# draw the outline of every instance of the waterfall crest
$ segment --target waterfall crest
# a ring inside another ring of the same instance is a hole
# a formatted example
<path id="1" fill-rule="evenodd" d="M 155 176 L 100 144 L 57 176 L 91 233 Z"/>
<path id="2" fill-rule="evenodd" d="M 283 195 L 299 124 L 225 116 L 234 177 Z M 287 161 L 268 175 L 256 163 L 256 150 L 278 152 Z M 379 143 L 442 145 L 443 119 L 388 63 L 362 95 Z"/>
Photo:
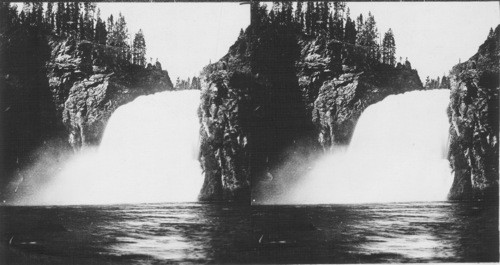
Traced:
<path id="1" fill-rule="evenodd" d="M 94 204 L 171 202 L 196 201 L 203 181 L 198 160 L 199 136 L 199 124 L 197 114 L 199 102 L 199 90 L 163 92 L 147 96 L 142 96 L 130 103 L 119 107 L 113 114 L 109 120 L 100 145 L 97 149 L 83 150 L 65 164 L 59 174 L 46 185 L 31 202 L 35 204 Z"/>
<path id="2" fill-rule="evenodd" d="M 333 147 L 331 153 L 324 156 L 313 166 L 311 171 L 299 181 L 284 203 L 357 203 L 419 201 L 445 201 L 453 180 L 447 156 L 449 123 L 446 111 L 449 101 L 449 90 L 432 90 L 430 91 L 416 91 L 390 96 L 380 102 L 370 106 L 365 110 L 358 121 L 350 145 L 346 147 Z"/>

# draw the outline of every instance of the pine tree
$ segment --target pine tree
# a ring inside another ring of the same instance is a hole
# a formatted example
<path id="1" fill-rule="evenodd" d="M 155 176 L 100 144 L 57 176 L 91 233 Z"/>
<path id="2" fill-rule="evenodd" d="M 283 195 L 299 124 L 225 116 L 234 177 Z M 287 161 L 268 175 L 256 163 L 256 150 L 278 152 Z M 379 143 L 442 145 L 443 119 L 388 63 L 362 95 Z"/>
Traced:
<path id="1" fill-rule="evenodd" d="M 328 17 L 328 21 L 327 25 L 329 36 L 331 39 L 335 39 L 335 33 L 336 29 L 335 25 L 334 16 L 335 15 L 331 14 Z"/>
<path id="2" fill-rule="evenodd" d="M 271 24 L 272 22 L 272 24 L 276 22 L 275 12 L 272 10 L 269 12 L 269 20 Z"/>
<path id="3" fill-rule="evenodd" d="M 346 15 L 346 20 L 344 34 L 344 38 L 343 38 L 345 42 L 349 43 L 350 44 L 344 46 L 343 57 L 343 58 L 347 59 L 345 60 L 347 64 L 350 64 L 354 62 L 354 46 L 353 46 L 356 42 L 356 33 L 357 35 L 355 22 L 351 19 L 350 15 L 350 11 L 348 7 Z"/>
<path id="4" fill-rule="evenodd" d="M 25 10 L 22 10 L 19 15 L 19 20 L 20 24 L 22 24 L 26 23 L 27 17 L 26 19 L 26 15 L 24 11 Z"/>
<path id="5" fill-rule="evenodd" d="M 74 32 L 75 36 L 78 35 L 79 35 L 79 29 L 80 11 L 80 3 L 78 2 L 74 2 L 72 6 L 73 6 L 72 11 L 73 11 L 72 16 L 72 31 Z M 82 20 L 82 24 L 83 26 L 83 22 Z"/>
<path id="6" fill-rule="evenodd" d="M 280 7 L 280 3 L 276 1 L 274 1 L 271 9 L 270 16 L 271 23 L 275 23 L 279 24 L 281 20 Z"/>
<path id="7" fill-rule="evenodd" d="M 494 33 L 493 28 L 490 28 L 489 34 L 488 35 L 488 39 L 493 38 L 494 37 Z"/>
<path id="8" fill-rule="evenodd" d="M 31 25 L 33 22 L 32 7 L 30 2 L 24 2 L 23 5 L 22 12 L 23 16 L 21 20 L 23 24 Z"/>
<path id="9" fill-rule="evenodd" d="M 283 17 L 283 21 L 282 21 L 284 25 L 291 25 L 293 18 L 292 13 L 293 15 L 293 9 L 292 2 L 291 2 L 286 1 L 281 3 Z"/>
<path id="10" fill-rule="evenodd" d="M 351 20 L 350 16 L 350 12 L 349 7 L 347 10 L 345 27 L 344 36 L 344 40 L 349 43 L 354 44 L 356 43 L 356 26 L 354 22 L 354 21 Z"/>
<path id="11" fill-rule="evenodd" d="M 71 34 L 72 26 L 72 8 L 72 4 L 70 1 L 69 3 L 65 3 L 65 10 L 64 8 L 63 13 L 62 18 L 63 16 L 62 23 L 62 31 L 64 36 L 73 35 Z"/>
<path id="12" fill-rule="evenodd" d="M 83 40 L 84 39 L 86 39 L 85 28 L 84 16 L 82 13 L 79 17 L 78 24 L 78 37 Z"/>
<path id="13" fill-rule="evenodd" d="M 431 80 L 429 76 L 427 76 L 425 82 L 424 87 L 427 89 L 429 89 L 431 85 Z"/>
<path id="14" fill-rule="evenodd" d="M 448 76 L 447 78 L 444 74 L 441 80 L 440 86 L 439 86 L 440 88 L 449 89 L 450 87 L 450 82 L 448 78 Z"/>
<path id="15" fill-rule="evenodd" d="M 323 1 L 321 4 L 320 10 L 321 22 L 321 29 L 325 31 L 326 32 L 328 32 L 328 21 L 330 17 L 330 5 L 328 1 Z"/>
<path id="16" fill-rule="evenodd" d="M 201 85 L 200 78 L 196 77 L 193 77 L 191 82 L 190 89 L 200 90 L 201 89 Z"/>
<path id="17" fill-rule="evenodd" d="M 366 46 L 367 46 L 371 47 L 370 51 L 370 55 L 372 59 L 376 59 L 376 54 L 379 50 L 377 39 L 378 39 L 378 32 L 374 16 L 369 11 L 369 15 L 365 24 L 366 34 L 367 38 L 366 39 Z"/>
<path id="18" fill-rule="evenodd" d="M 58 35 L 62 35 L 63 21 L 63 14 L 65 9 L 64 4 L 63 2 L 58 2 L 57 4 L 57 8 L 55 16 L 56 22 L 56 32 Z"/>
<path id="19" fill-rule="evenodd" d="M 128 35 L 128 30 L 126 24 L 126 22 L 124 16 L 120 13 L 117 21 L 115 25 L 115 46 L 123 48 L 125 48 L 129 45 L 127 45 Z"/>
<path id="20" fill-rule="evenodd" d="M 395 65 L 396 59 L 395 55 L 396 49 L 394 38 L 394 36 L 391 28 L 389 28 L 389 30 L 385 33 L 382 46 L 382 61 L 384 64 Z"/>
<path id="21" fill-rule="evenodd" d="M 314 3 L 310 1 L 307 2 L 307 7 L 305 15 L 305 22 L 306 34 L 311 35 L 313 32 L 313 22 L 312 24 L 314 8 Z"/>
<path id="22" fill-rule="evenodd" d="M 106 45 L 107 37 L 106 25 L 105 24 L 102 20 L 100 16 L 100 9 L 98 9 L 97 14 L 97 19 L 96 23 L 95 32 L 94 41 L 102 45 Z"/>
<path id="23" fill-rule="evenodd" d="M 94 18 L 93 20 L 95 9 L 95 4 L 90 2 L 85 2 L 84 5 L 84 38 L 88 40 L 92 39 L 94 35 Z"/>
<path id="24" fill-rule="evenodd" d="M 363 18 L 361 14 L 358 18 L 358 27 L 356 39 L 356 44 L 363 47 L 365 51 L 366 56 L 372 60 L 376 60 L 379 49 L 377 41 L 378 37 L 378 32 L 375 20 L 373 15 L 369 11 L 368 17 L 363 24 Z"/>
<path id="25" fill-rule="evenodd" d="M 48 29 L 51 30 L 54 28 L 54 22 L 53 7 L 53 3 L 48 1 L 47 6 L 45 13 L 45 24 L 46 24 Z"/>
<path id="26" fill-rule="evenodd" d="M 297 4 L 295 12 L 295 23 L 299 25 L 299 29 L 301 29 L 302 31 L 303 25 L 303 12 L 302 8 L 303 2 L 304 1 L 301 0 L 297 1 Z"/>
<path id="27" fill-rule="evenodd" d="M 180 90 L 181 82 L 180 77 L 177 77 L 176 82 L 174 87 L 176 90 Z"/>
<path id="28" fill-rule="evenodd" d="M 114 46 L 116 41 L 115 31 L 115 27 L 114 18 L 112 14 L 108 17 L 107 24 L 107 40 L 106 44 L 112 46 Z"/>
<path id="29" fill-rule="evenodd" d="M 42 26 L 43 22 L 43 3 L 41 2 L 33 2 L 32 6 L 32 10 L 34 17 L 34 24 L 32 25 L 38 26 Z"/>
<path id="30" fill-rule="evenodd" d="M 315 7 L 312 14 L 312 29 L 313 35 L 318 33 L 321 29 L 321 15 L 320 17 L 321 11 L 321 2 L 315 4 Z"/>
<path id="31" fill-rule="evenodd" d="M 138 65 L 145 66 L 146 62 L 146 57 L 145 59 L 146 51 L 146 46 L 144 36 L 141 28 L 138 33 L 136 33 L 133 41 L 132 48 L 132 59 L 133 63 Z"/>

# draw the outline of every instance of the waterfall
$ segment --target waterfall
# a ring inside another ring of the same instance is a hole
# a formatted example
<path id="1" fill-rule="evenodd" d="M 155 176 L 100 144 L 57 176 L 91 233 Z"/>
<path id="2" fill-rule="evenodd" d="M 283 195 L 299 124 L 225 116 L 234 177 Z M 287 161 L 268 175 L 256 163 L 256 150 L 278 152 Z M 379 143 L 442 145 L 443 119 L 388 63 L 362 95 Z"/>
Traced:
<path id="1" fill-rule="evenodd" d="M 284 203 L 360 203 L 416 201 L 445 201 L 453 180 L 447 156 L 449 136 L 449 124 L 446 111 L 449 101 L 449 90 L 410 91 L 403 94 L 389 96 L 382 101 L 370 106 L 364 111 L 359 119 L 349 146 L 345 147 L 333 147 L 331 153 L 324 156 L 314 165 L 309 173 L 301 179 Z"/>
<path id="2" fill-rule="evenodd" d="M 96 149 L 83 150 L 67 162 L 62 169 L 36 196 L 32 201 L 36 204 L 94 204 L 171 202 L 196 201 L 203 181 L 198 160 L 199 136 L 199 124 L 197 114 L 200 94 L 198 90 L 162 92 L 152 95 L 139 97 L 132 102 L 122 106 L 115 110 L 108 122 L 100 146 Z"/>

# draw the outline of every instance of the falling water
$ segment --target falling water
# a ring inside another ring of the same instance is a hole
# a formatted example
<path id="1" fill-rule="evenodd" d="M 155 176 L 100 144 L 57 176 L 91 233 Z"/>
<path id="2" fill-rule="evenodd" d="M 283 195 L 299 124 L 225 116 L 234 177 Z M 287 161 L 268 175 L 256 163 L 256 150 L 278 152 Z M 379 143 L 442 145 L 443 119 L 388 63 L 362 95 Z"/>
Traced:
<path id="1" fill-rule="evenodd" d="M 67 162 L 58 174 L 30 200 L 30 204 L 98 204 L 196 201 L 202 182 L 200 165 L 197 160 L 199 141 L 199 125 L 197 115 L 197 108 L 199 104 L 199 91 L 183 91 L 164 92 L 138 98 L 132 102 L 118 108 L 109 120 L 100 145 L 96 150 L 83 150 Z"/>
<path id="2" fill-rule="evenodd" d="M 360 117 L 349 147 L 333 147 L 332 152 L 324 156 L 296 186 L 284 203 L 356 203 L 418 201 L 445 201 L 453 180 L 447 157 L 449 126 L 446 110 L 449 100 L 449 90 L 432 90 L 430 91 L 416 91 L 388 97 L 382 101 L 367 108 Z"/>

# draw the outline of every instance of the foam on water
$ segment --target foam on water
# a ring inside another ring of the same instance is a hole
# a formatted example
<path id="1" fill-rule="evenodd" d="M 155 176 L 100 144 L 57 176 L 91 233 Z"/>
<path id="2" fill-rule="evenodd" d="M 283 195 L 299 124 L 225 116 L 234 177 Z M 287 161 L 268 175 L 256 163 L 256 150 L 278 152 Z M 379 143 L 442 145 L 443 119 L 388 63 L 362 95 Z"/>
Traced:
<path id="1" fill-rule="evenodd" d="M 199 90 L 165 92 L 140 97 L 130 103 L 120 107 L 114 112 L 108 123 L 101 143 L 98 149 L 83 150 L 72 158 L 54 178 L 31 200 L 31 204 L 94 204 L 171 202 L 196 201 L 203 181 L 198 160 L 199 136 L 199 124 L 197 114 L 199 102 Z"/>
<path id="2" fill-rule="evenodd" d="M 398 95 L 393 95 L 367 108 L 360 117 L 349 147 L 333 147 L 332 152 L 322 157 L 289 194 L 283 203 L 359 203 L 415 201 L 445 201 L 453 180 L 447 156 L 449 136 L 449 125 L 446 111 L 449 101 L 449 90 L 433 90 L 429 91 L 416 91 Z"/>

